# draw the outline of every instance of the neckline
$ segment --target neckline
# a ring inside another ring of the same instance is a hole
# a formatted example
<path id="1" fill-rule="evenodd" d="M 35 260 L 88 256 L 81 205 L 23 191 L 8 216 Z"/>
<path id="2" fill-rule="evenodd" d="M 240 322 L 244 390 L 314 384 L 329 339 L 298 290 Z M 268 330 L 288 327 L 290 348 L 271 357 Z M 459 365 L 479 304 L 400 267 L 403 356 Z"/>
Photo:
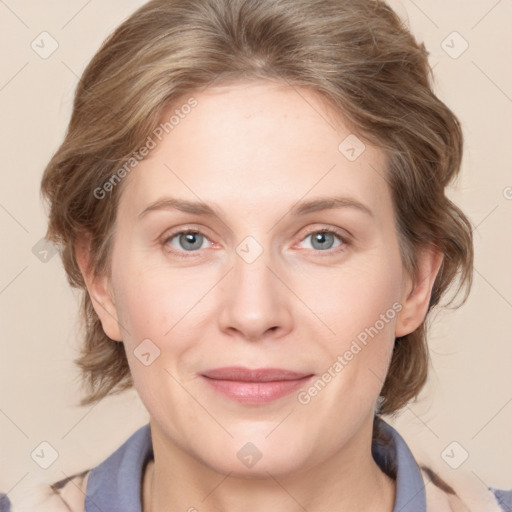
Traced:
<path id="1" fill-rule="evenodd" d="M 154 458 L 150 424 L 147 423 L 134 432 L 121 446 L 90 472 L 87 484 L 84 512 L 98 512 L 102 510 L 123 510 L 123 512 L 142 512 L 142 493 L 143 473 L 147 463 Z M 401 435 L 390 425 L 378 416 L 379 426 L 391 441 L 386 446 L 372 444 L 375 460 L 385 474 L 386 470 L 382 461 L 392 461 L 396 467 L 396 492 L 393 512 L 426 512 L 426 502 L 425 487 L 420 470 L 410 450 Z"/>

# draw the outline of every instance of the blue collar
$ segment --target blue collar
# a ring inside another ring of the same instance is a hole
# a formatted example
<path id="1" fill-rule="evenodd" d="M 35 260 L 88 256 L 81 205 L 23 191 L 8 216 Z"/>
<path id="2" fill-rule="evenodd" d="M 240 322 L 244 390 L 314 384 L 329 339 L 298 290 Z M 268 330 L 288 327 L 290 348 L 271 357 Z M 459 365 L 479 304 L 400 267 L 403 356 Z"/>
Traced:
<path id="1" fill-rule="evenodd" d="M 85 501 L 85 512 L 101 512 L 107 510 L 121 510 L 125 512 L 141 512 L 141 487 L 144 467 L 147 462 L 153 458 L 153 452 L 150 425 L 149 423 L 140 428 L 113 453 L 100 464 L 91 470 L 88 480 Z M 391 435 L 392 441 L 386 449 L 387 453 L 378 453 L 377 461 L 387 458 L 395 461 L 397 469 L 396 480 L 396 497 L 393 512 L 426 512 L 426 503 L 425 486 L 418 466 L 411 452 L 403 439 L 395 429 L 384 421 L 380 420 L 382 429 Z M 378 450 L 383 448 L 373 447 Z"/>

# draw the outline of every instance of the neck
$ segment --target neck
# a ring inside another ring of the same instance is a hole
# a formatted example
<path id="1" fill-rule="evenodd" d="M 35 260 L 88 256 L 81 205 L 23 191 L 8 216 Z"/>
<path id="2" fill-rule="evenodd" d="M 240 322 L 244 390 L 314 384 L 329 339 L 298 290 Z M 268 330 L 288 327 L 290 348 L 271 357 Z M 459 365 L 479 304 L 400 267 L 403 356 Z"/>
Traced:
<path id="1" fill-rule="evenodd" d="M 219 510 L 230 512 L 242 510 L 249 512 L 259 512 L 263 510 L 278 510 L 282 512 L 296 512 L 299 507 L 306 510 L 334 510 L 360 512 L 392 512 L 395 499 L 396 486 L 394 481 L 382 472 L 371 455 L 371 429 L 366 429 L 365 443 L 358 439 L 354 443 L 364 446 L 364 450 L 343 449 L 328 459 L 306 471 L 297 471 L 292 474 L 274 476 L 268 473 L 259 477 L 247 478 L 238 477 L 232 473 L 222 474 L 205 465 L 176 446 L 161 443 L 166 438 L 152 428 L 154 453 L 161 455 L 148 463 L 144 474 L 142 492 L 143 512 L 169 512 L 171 504 L 173 510 L 208 512 Z"/>

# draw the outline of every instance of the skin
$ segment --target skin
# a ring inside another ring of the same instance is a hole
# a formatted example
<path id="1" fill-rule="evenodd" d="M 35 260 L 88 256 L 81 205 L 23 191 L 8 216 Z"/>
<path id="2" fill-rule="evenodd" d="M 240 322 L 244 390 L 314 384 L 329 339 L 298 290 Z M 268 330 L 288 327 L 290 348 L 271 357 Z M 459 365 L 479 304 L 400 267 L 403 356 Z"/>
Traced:
<path id="1" fill-rule="evenodd" d="M 409 276 L 402 267 L 390 191 L 384 179 L 385 157 L 381 150 L 366 143 L 366 150 L 351 162 L 337 148 L 351 131 L 340 117 L 335 126 L 331 112 L 312 91 L 266 81 L 248 81 L 210 88 L 194 96 L 199 103 L 125 179 L 118 211 L 110 277 L 89 272 L 87 244 L 81 242 L 76 249 L 88 289 L 107 336 L 124 343 L 135 386 L 150 415 L 155 461 L 147 466 L 143 480 L 143 511 L 186 510 L 213 511 L 312 510 L 392 511 L 395 494 L 395 483 L 382 472 L 371 456 L 372 424 L 375 404 L 386 375 L 395 337 L 410 333 L 423 322 L 442 256 L 427 249 L 418 255 L 418 276 Z M 198 374 L 210 368 L 238 365 L 254 368 L 275 367 L 322 375 L 365 328 L 371 326 L 397 302 L 402 309 L 306 406 L 298 402 L 296 392 L 266 404 L 240 404 L 212 390 Z M 373 215 L 353 207 L 325 210 L 294 217 L 289 210 L 299 202 L 338 194 L 366 205 Z M 138 217 L 151 203 L 168 196 L 194 201 L 199 199 L 218 208 L 220 216 L 204 216 L 171 210 L 155 210 Z M 148 337 L 161 353 L 149 366 L 142 365 L 133 352 Z M 259 257 L 249 264 L 235 250 L 250 235 L 263 248 Z M 243 465 L 236 454 L 249 441 L 263 454 L 252 468 Z M 197 250 L 173 232 L 189 228 L 199 231 Z M 338 228 L 344 240 L 334 235 L 314 245 L 314 232 Z"/>

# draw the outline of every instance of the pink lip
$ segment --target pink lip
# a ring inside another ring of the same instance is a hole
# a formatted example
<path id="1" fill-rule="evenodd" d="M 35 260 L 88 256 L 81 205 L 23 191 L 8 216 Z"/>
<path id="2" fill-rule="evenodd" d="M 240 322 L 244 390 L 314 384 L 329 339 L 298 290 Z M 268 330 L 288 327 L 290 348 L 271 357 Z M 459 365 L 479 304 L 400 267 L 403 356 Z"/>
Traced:
<path id="1" fill-rule="evenodd" d="M 300 373 L 279 368 L 251 369 L 240 367 L 226 367 L 206 371 L 201 375 L 210 386 L 215 390 L 238 402 L 249 404 L 261 404 L 270 402 L 289 394 L 301 387 L 311 378 L 313 374 Z"/>

